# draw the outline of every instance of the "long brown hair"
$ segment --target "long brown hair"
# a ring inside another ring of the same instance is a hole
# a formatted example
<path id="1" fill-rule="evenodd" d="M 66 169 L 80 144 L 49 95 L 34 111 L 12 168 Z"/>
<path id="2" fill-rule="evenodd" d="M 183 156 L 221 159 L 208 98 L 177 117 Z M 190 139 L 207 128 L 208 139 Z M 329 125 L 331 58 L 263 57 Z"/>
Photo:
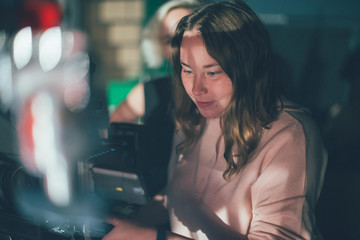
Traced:
<path id="1" fill-rule="evenodd" d="M 201 33 L 207 50 L 210 56 L 215 59 L 232 81 L 233 87 L 233 93 L 230 102 L 221 117 L 221 127 L 225 142 L 225 149 L 224 156 L 227 162 L 227 169 L 223 172 L 224 179 L 240 172 L 241 167 L 245 165 L 250 155 L 257 147 L 264 128 L 269 128 L 272 121 L 276 120 L 277 114 L 276 103 L 279 98 L 279 93 L 274 83 L 273 53 L 270 38 L 266 29 L 257 16 L 246 3 L 239 1 L 237 3 L 221 2 L 212 3 L 204 5 L 188 16 L 182 19 L 178 25 L 172 43 L 174 74 L 174 101 L 175 109 L 174 115 L 178 129 L 184 133 L 185 141 L 176 147 L 179 153 L 196 142 L 201 133 L 204 126 L 205 118 L 199 114 L 195 105 L 185 91 L 181 79 L 180 48 L 184 32 L 196 29 Z"/>

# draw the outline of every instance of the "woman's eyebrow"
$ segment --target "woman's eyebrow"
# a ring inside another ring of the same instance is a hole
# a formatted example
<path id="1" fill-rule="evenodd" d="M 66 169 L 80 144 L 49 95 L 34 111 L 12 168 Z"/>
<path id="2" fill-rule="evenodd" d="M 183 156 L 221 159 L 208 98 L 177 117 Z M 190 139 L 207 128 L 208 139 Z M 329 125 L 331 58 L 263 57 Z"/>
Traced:
<path id="1" fill-rule="evenodd" d="M 186 67 L 190 67 L 189 68 L 191 67 L 187 64 L 183 62 L 180 63 L 180 64 Z"/>
<path id="2" fill-rule="evenodd" d="M 210 68 L 215 66 L 219 66 L 219 64 L 213 63 L 212 64 L 208 64 L 203 66 L 205 68 Z M 180 63 L 180 64 L 186 67 L 192 68 L 189 66 L 189 65 L 183 62 Z"/>
<path id="3" fill-rule="evenodd" d="M 218 64 L 214 63 L 212 64 L 204 65 L 204 68 L 210 68 L 216 66 L 220 66 Z"/>

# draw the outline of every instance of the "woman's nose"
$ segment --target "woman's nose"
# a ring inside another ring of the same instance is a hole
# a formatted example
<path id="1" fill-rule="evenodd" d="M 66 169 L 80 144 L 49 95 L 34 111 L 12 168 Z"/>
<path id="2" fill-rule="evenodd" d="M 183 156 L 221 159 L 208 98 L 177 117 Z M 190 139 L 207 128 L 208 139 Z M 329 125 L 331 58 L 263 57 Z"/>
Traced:
<path id="1" fill-rule="evenodd" d="M 192 93 L 196 96 L 202 95 L 207 93 L 207 89 L 205 84 L 204 81 L 203 77 L 200 75 L 195 75 L 192 89 Z"/>

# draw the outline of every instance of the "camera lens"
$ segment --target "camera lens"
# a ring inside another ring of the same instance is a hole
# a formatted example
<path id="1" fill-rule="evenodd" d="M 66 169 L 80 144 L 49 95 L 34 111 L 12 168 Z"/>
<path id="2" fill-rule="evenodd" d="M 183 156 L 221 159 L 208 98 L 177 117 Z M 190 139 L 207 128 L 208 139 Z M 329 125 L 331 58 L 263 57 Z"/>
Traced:
<path id="1" fill-rule="evenodd" d="M 19 165 L 16 161 L 0 158 L 0 209 L 13 211 L 16 206 L 15 202 L 16 198 L 16 192 L 26 189 L 39 186 L 39 181 L 34 177 L 28 174 L 21 165 Z"/>

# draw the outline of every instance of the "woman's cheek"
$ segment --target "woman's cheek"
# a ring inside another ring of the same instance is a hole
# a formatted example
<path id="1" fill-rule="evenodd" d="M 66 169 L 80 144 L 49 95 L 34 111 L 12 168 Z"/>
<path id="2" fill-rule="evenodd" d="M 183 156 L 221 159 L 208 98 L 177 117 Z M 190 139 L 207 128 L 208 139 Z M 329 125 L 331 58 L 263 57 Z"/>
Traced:
<path id="1" fill-rule="evenodd" d="M 182 82 L 185 90 L 188 95 L 191 96 L 191 92 L 192 86 L 191 80 L 186 78 L 183 78 Z"/>

